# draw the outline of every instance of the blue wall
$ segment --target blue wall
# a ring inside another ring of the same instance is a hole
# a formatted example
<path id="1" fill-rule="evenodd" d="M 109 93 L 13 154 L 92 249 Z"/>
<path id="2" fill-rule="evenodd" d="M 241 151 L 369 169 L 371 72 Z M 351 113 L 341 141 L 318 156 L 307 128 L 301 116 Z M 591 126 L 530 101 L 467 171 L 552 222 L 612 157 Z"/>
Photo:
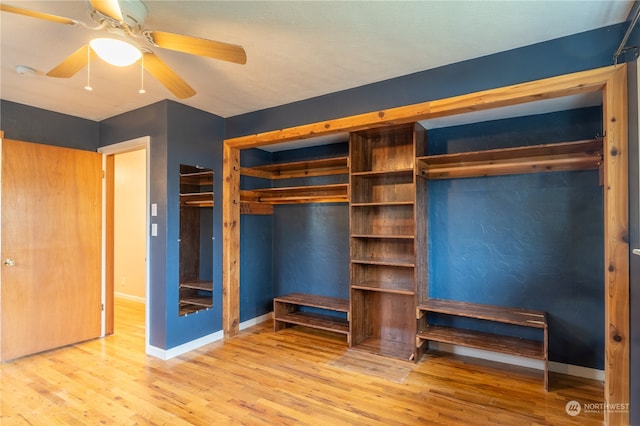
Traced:
<path id="1" fill-rule="evenodd" d="M 272 235 L 273 215 L 241 215 L 240 222 L 241 241 L 240 246 L 240 263 L 241 267 L 240 282 L 240 321 L 246 321 L 273 311 L 273 265 L 272 248 L 273 240 Z M 266 164 L 270 164 L 272 160 L 272 154 L 262 150 L 251 149 L 241 151 L 241 166 L 248 167 Z M 241 189 L 252 189 L 270 186 L 270 181 L 241 175 Z"/>
<path id="2" fill-rule="evenodd" d="M 323 203 L 318 204 L 283 205 L 275 206 L 273 231 L 274 237 L 273 251 L 274 265 L 274 296 L 295 292 L 301 292 L 349 299 L 349 222 L 348 203 Z M 281 151 L 274 153 L 274 162 L 297 161 L 348 155 L 348 142 L 294 150 Z M 348 183 L 348 174 L 328 176 L 277 180 L 274 185 L 281 187 L 301 185 Z"/>
<path id="3" fill-rule="evenodd" d="M 158 223 L 158 235 L 150 240 L 149 276 L 150 290 L 146 297 L 149 305 L 149 339 L 151 345 L 160 348 L 167 348 L 166 289 L 166 279 L 165 266 L 167 262 L 167 167 L 167 130 L 166 126 L 167 116 L 167 102 L 159 102 L 137 110 L 110 118 L 100 123 L 100 146 L 105 146 L 145 136 L 150 136 L 149 168 L 150 178 L 150 198 L 149 203 L 156 203 L 158 207 L 158 216 L 153 219 L 152 223 Z"/>
<path id="4" fill-rule="evenodd" d="M 158 204 L 158 216 L 152 218 L 152 223 L 158 223 L 158 237 L 151 237 L 150 280 L 150 291 L 147 297 L 150 304 L 150 345 L 163 349 L 168 349 L 220 330 L 222 318 L 221 294 L 222 276 L 222 197 L 222 145 L 224 120 L 214 115 L 171 101 L 164 101 L 105 120 L 100 123 L 100 147 L 147 135 L 151 136 L 150 151 L 151 196 L 150 203 Z M 179 164 L 196 165 L 214 169 L 214 240 L 213 254 L 214 308 L 194 314 L 180 317 L 178 313 L 179 191 Z"/>
<path id="5" fill-rule="evenodd" d="M 274 216 L 274 245 L 273 249 L 274 265 L 274 295 L 282 295 L 294 292 L 300 292 L 349 299 L 349 222 L 348 205 L 344 203 L 327 203 L 325 204 L 288 205 L 276 206 Z"/>
<path id="6" fill-rule="evenodd" d="M 0 100 L 0 129 L 5 131 L 5 138 L 63 147 L 95 151 L 98 145 L 98 123 L 93 121 L 41 109 L 4 100 Z"/>
<path id="7" fill-rule="evenodd" d="M 527 308 L 547 311 L 549 324 L 549 358 L 554 361 L 604 370 L 604 291 L 603 192 L 599 182 L 599 172 L 595 170 L 430 181 L 428 185 L 429 207 L 429 293 L 431 297 Z M 602 133 L 602 112 L 600 107 L 569 111 L 434 130 L 428 132 L 429 152 L 433 154 L 588 139 Z M 467 326 L 485 329 L 486 325 L 465 322 Z M 513 330 L 524 337 L 525 330 Z"/>

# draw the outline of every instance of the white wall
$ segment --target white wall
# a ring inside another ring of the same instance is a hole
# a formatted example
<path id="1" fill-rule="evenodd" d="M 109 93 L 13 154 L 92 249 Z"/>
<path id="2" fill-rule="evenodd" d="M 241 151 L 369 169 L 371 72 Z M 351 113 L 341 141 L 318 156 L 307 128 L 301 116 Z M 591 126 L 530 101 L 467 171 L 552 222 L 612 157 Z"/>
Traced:
<path id="1" fill-rule="evenodd" d="M 115 155 L 114 170 L 114 279 L 115 295 L 135 300 L 144 301 L 145 295 L 146 210 L 146 151 L 143 149 Z"/>

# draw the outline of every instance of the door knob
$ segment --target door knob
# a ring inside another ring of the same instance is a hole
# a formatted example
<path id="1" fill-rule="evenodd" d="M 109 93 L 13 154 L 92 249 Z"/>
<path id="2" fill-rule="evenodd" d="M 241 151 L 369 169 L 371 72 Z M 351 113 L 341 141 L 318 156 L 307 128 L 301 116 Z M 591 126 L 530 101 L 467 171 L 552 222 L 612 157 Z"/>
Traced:
<path id="1" fill-rule="evenodd" d="M 13 266 L 15 265 L 15 261 L 13 260 L 14 259 L 8 258 L 3 261 L 4 266 Z"/>

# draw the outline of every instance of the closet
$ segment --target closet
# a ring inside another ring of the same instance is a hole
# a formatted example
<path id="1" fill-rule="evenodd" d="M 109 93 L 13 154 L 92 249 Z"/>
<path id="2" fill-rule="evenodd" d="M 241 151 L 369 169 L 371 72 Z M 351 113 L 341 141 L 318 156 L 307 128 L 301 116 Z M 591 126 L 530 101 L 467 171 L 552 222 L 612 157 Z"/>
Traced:
<path id="1" fill-rule="evenodd" d="M 494 310 L 480 306 L 442 305 L 428 297 L 427 266 L 423 256 L 416 257 L 416 253 L 425 251 L 423 237 L 427 228 L 422 213 L 416 216 L 426 201 L 415 195 L 425 193 L 419 188 L 434 179 L 561 170 L 600 169 L 604 196 L 604 293 L 606 334 L 605 403 L 627 403 L 629 396 L 628 334 L 629 272 L 628 219 L 626 66 L 614 66 L 411 105 L 225 140 L 224 175 L 225 184 L 223 286 L 227 296 L 223 306 L 223 325 L 227 337 L 238 333 L 239 286 L 239 223 L 241 204 L 283 200 L 288 197 L 308 197 L 334 199 L 337 193 L 321 192 L 332 188 L 311 188 L 305 192 L 294 194 L 295 188 L 285 190 L 275 197 L 256 191 L 240 195 L 240 150 L 302 139 L 346 133 L 350 135 L 349 184 L 339 190 L 346 191 L 350 217 L 350 280 L 349 343 L 352 347 L 402 359 L 419 359 L 429 341 L 438 340 L 436 333 L 427 333 L 429 314 L 441 310 L 457 315 L 466 312 L 483 320 L 516 321 L 506 310 Z M 507 148 L 495 151 L 427 156 L 424 149 L 424 141 L 414 123 L 430 119 L 495 109 L 587 93 L 597 93 L 601 96 L 604 137 L 600 140 L 569 142 L 548 146 Z M 604 421 L 623 423 L 625 414 L 608 412 Z M 467 340 L 485 345 L 488 339 L 474 337 Z M 542 332 L 546 333 L 545 318 L 537 316 Z M 542 351 L 536 349 L 533 355 L 542 359 L 546 350 L 543 345 Z"/>
<path id="2" fill-rule="evenodd" d="M 274 206 L 290 204 L 337 203 L 348 203 L 348 183 L 332 183 L 343 179 L 334 179 L 330 177 L 343 175 L 346 179 L 349 169 L 349 157 L 342 155 L 335 155 L 299 161 L 290 161 L 240 168 L 240 175 L 259 179 L 256 188 L 240 190 L 240 210 L 242 214 L 261 215 L 270 215 L 274 213 Z M 289 293 L 287 294 L 276 294 L 273 301 L 274 327 L 276 331 L 295 325 L 301 325 L 311 328 L 334 332 L 344 336 L 349 342 L 349 299 L 324 296 L 316 294 Z M 292 180 L 297 186 L 288 185 Z"/>
<path id="3" fill-rule="evenodd" d="M 429 213 L 427 207 L 428 182 L 434 180 L 482 177 L 487 176 L 599 169 L 603 159 L 602 140 L 591 140 L 432 155 L 427 155 L 427 132 L 418 122 L 350 133 L 349 156 L 273 164 L 241 169 L 241 174 L 269 180 L 349 173 L 349 184 L 286 186 L 241 191 L 247 213 L 266 212 L 265 206 L 289 203 L 349 202 L 349 246 L 350 260 L 349 299 L 342 299 L 310 293 L 275 294 L 273 305 L 275 331 L 298 325 L 344 334 L 350 347 L 379 355 L 417 362 L 433 341 L 535 359 L 543 362 L 544 388 L 548 388 L 548 324 L 546 312 L 517 306 L 500 306 L 430 298 L 428 274 Z M 500 323 L 539 331 L 526 338 L 486 331 L 487 323 Z M 438 324 L 438 315 L 478 320 L 472 328 Z"/>

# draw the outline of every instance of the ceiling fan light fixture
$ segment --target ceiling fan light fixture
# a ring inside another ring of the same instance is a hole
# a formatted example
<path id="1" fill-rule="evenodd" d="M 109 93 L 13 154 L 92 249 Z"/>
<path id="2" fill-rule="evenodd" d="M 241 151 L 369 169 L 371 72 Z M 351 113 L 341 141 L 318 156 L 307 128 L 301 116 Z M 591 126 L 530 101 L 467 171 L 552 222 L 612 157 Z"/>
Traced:
<path id="1" fill-rule="evenodd" d="M 90 46 L 101 59 L 114 66 L 128 66 L 134 63 L 140 59 L 142 55 L 141 51 L 131 44 L 121 40 L 110 38 L 95 38 L 90 41 Z"/>

